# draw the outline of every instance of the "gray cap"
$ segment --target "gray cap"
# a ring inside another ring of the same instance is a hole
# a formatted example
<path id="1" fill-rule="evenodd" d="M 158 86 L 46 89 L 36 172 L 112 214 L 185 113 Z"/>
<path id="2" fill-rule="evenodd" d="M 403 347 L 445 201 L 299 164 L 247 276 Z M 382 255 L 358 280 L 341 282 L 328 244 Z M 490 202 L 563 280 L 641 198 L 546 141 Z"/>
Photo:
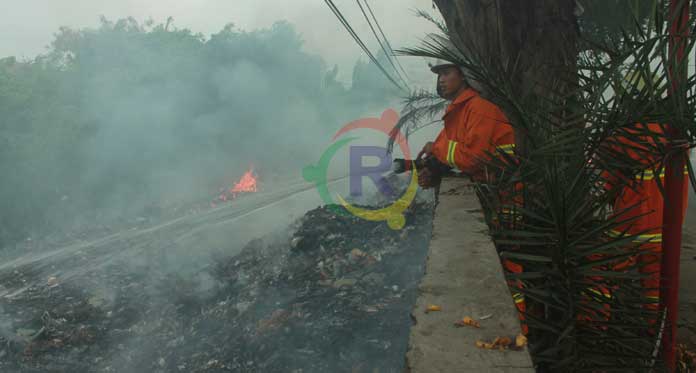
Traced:
<path id="1" fill-rule="evenodd" d="M 427 34 L 426 41 L 431 44 L 440 48 L 446 49 L 449 53 L 458 54 L 459 50 L 447 36 L 433 33 Z M 441 59 L 436 59 L 434 63 L 429 64 L 431 71 L 436 74 L 439 74 L 443 69 L 451 67 L 456 67 L 462 70 L 460 66 L 447 60 Z"/>
<path id="2" fill-rule="evenodd" d="M 433 64 L 429 64 L 431 71 L 436 74 L 439 74 L 443 69 L 451 67 L 455 67 L 459 68 L 457 65 L 450 62 L 443 60 L 439 59 Z"/>
<path id="3" fill-rule="evenodd" d="M 469 69 L 446 60 L 439 59 L 429 65 L 432 72 L 438 74 L 445 68 L 454 66 L 458 68 L 462 73 L 467 84 L 476 90 L 482 93 L 484 92 L 484 88 L 474 77 L 475 75 Z M 458 57 L 464 59 L 463 53 L 466 53 L 465 49 L 459 48 L 452 42 L 448 36 L 432 33 L 427 35 L 425 40 L 428 45 L 438 47 L 438 48 L 447 50 L 454 58 Z"/>

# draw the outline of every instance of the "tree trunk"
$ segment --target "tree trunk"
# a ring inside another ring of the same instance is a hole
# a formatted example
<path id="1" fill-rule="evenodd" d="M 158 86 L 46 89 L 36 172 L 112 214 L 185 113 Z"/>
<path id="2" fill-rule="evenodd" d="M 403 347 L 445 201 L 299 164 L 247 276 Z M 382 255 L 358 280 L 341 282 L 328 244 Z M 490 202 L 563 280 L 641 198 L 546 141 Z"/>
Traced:
<path id="1" fill-rule="evenodd" d="M 574 14 L 575 0 L 519 0 L 515 1 L 493 0 L 434 0 L 440 11 L 451 33 L 450 38 L 464 50 L 476 49 L 487 60 L 500 60 L 513 71 L 526 92 L 537 87 L 544 87 L 544 82 L 555 74 L 575 73 L 577 50 L 576 44 L 578 33 L 576 18 Z"/>
<path id="2" fill-rule="evenodd" d="M 506 86 L 504 97 L 482 91 L 482 95 L 500 106 L 515 128 L 516 151 L 522 164 L 534 157 L 529 150 L 548 141 L 547 134 L 566 129 L 570 113 L 569 108 L 576 106 L 569 103 L 577 89 L 577 43 L 579 31 L 577 25 L 574 0 L 434 0 L 443 16 L 453 43 L 464 53 L 472 53 L 473 58 L 485 66 L 491 67 L 494 74 L 501 73 Z M 520 192 L 521 201 L 531 201 L 530 197 L 541 194 L 546 184 L 540 181 L 524 183 L 521 191 L 511 190 L 496 192 L 499 200 Z M 538 330 L 530 329 L 534 345 L 546 351 L 554 346 L 555 334 L 540 336 Z M 545 318 L 565 327 L 566 314 L 555 309 L 543 310 Z M 544 305 L 529 298 L 526 302 L 527 310 L 534 309 L 531 313 L 538 314 L 544 309 Z M 568 344 L 554 354 L 561 359 L 571 355 L 577 346 Z M 538 123 L 528 119 L 538 113 L 552 121 Z M 533 283 L 530 279 L 528 285 L 534 288 L 544 288 L 544 281 Z M 582 143 L 578 141 L 575 153 L 582 159 Z M 555 251 L 554 263 L 564 263 L 563 258 L 559 258 L 560 251 Z M 497 248 L 502 251 L 511 251 L 517 249 L 503 246 Z M 525 119 L 520 111 L 519 107 L 527 114 Z M 562 273 L 561 269 L 553 268 L 555 272 Z"/>
<path id="3" fill-rule="evenodd" d="M 507 72 L 516 96 L 524 99 L 533 95 L 562 97 L 571 85 L 575 85 L 578 29 L 575 13 L 575 0 L 434 0 L 448 27 L 452 41 L 463 51 L 471 53 L 478 53 L 480 60 L 498 64 Z M 518 152 L 524 153 L 525 146 L 524 135 L 518 131 Z M 564 113 L 558 113 L 562 119 Z"/>

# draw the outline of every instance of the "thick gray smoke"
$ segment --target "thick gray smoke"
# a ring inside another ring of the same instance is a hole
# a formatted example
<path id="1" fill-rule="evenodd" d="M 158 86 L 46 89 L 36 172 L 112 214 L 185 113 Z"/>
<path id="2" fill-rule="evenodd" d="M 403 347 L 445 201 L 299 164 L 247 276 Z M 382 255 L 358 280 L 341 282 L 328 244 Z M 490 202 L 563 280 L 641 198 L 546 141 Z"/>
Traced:
<path id="1" fill-rule="evenodd" d="M 326 66 L 321 57 L 303 51 L 301 37 L 289 23 L 277 23 L 267 30 L 243 31 L 231 25 L 208 38 L 185 29 L 178 29 L 166 24 L 141 24 L 130 18 L 112 22 L 104 19 L 97 29 L 60 29 L 48 53 L 28 62 L 6 57 L 0 66 L 0 79 L 8 89 L 0 90 L 0 117 L 3 122 L 0 132 L 0 168 L 4 179 L 1 188 L 0 247 L 30 236 L 43 236 L 51 232 L 144 217 L 148 218 L 188 204 L 205 203 L 223 187 L 228 187 L 251 166 L 268 186 L 299 178 L 302 167 L 316 160 L 325 143 L 340 125 L 366 114 L 378 115 L 399 94 L 372 64 L 357 62 L 350 87 L 336 81 L 337 69 Z"/>
<path id="2" fill-rule="evenodd" d="M 266 314 L 284 315 L 282 308 L 300 307 L 295 287 L 280 292 L 271 281 L 286 283 L 294 278 L 298 289 L 317 288 L 317 303 L 327 307 L 321 314 L 327 324 L 343 318 L 332 310 L 345 310 L 333 288 L 320 287 L 312 276 L 317 266 L 337 262 L 332 273 L 340 285 L 343 274 L 339 270 L 348 254 L 366 256 L 365 264 L 379 266 L 378 287 L 366 280 L 350 299 L 361 297 L 362 285 L 371 289 L 370 303 L 386 297 L 399 306 L 377 320 L 382 328 L 404 331 L 418 278 L 429 232 L 429 204 L 418 202 L 418 213 L 411 211 L 410 229 L 395 233 L 383 224 L 337 215 L 316 206 L 326 203 L 302 176 L 303 167 L 316 164 L 337 129 L 351 121 L 366 117 L 379 117 L 386 108 L 398 108 L 399 93 L 372 63 L 356 61 L 350 84 L 339 81 L 340 71 L 303 49 L 302 38 L 290 23 L 280 22 L 267 29 L 245 31 L 230 25 L 208 37 L 169 24 L 139 23 L 130 17 L 113 22 L 102 18 L 99 28 L 60 28 L 48 52 L 31 60 L 0 59 L 0 212 L 0 370 L 29 371 L 39 366 L 49 371 L 180 371 L 199 367 L 214 369 L 223 357 L 254 371 L 248 364 L 273 363 L 265 357 L 254 358 L 245 340 L 264 341 L 249 328 L 264 329 Z M 260 190 L 224 203 L 217 198 L 221 188 L 229 188 L 251 167 L 258 176 Z M 300 246 L 293 232 L 302 226 L 312 238 L 330 237 L 332 244 L 299 261 L 289 251 Z M 374 333 L 375 326 L 363 325 L 364 331 L 385 339 L 380 348 L 391 348 L 391 361 L 401 364 L 406 339 L 400 333 Z M 356 131 L 363 145 L 383 146 L 387 137 Z M 215 342 L 229 333 L 242 333 L 236 343 Z M 359 342 L 345 344 L 362 354 L 372 351 Z M 346 165 L 346 153 L 335 157 L 333 165 Z M 381 199 L 365 195 L 361 202 L 386 203 Z M 277 351 L 291 357 L 295 354 L 284 345 Z M 401 250 L 401 241 L 410 243 L 414 251 Z M 298 219 L 314 208 L 314 218 Z M 313 327 L 320 335 L 329 330 L 319 325 Z M 396 262 L 376 260 L 391 254 Z M 323 359 L 310 359 L 309 364 L 322 364 Z M 345 364 L 340 355 L 331 364 Z M 330 177 L 344 176 L 333 168 Z M 334 187 L 344 193 L 346 183 Z"/>

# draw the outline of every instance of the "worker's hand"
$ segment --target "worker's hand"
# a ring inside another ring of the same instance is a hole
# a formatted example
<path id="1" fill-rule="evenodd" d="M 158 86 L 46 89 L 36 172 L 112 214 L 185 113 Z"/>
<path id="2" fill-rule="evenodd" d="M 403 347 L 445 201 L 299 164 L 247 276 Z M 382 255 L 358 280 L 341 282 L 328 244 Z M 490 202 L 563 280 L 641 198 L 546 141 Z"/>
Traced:
<path id="1" fill-rule="evenodd" d="M 418 155 L 416 159 L 421 159 L 421 158 L 430 156 L 432 154 L 433 146 L 433 142 L 427 142 L 424 146 L 422 150 L 418 153 Z"/>
<path id="2" fill-rule="evenodd" d="M 428 189 L 436 186 L 436 180 L 435 176 L 431 170 L 426 167 L 418 171 L 418 185 L 424 189 Z"/>

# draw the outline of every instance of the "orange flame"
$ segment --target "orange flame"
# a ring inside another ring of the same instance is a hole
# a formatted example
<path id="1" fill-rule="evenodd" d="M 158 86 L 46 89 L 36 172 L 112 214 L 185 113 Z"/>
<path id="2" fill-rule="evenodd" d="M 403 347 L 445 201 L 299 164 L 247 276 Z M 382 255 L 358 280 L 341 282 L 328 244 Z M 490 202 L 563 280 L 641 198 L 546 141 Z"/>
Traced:
<path id="1" fill-rule="evenodd" d="M 246 171 L 238 183 L 236 183 L 234 187 L 230 189 L 230 192 L 234 194 L 244 192 L 257 192 L 257 177 L 253 174 L 253 169 L 248 169 L 250 170 Z"/>
<path id="2" fill-rule="evenodd" d="M 220 188 L 219 194 L 215 200 L 210 203 L 210 208 L 216 208 L 219 203 L 223 203 L 235 200 L 239 194 L 244 193 L 257 192 L 258 188 L 257 184 L 258 176 L 254 174 L 252 166 L 243 175 L 239 181 L 231 188 Z"/>

